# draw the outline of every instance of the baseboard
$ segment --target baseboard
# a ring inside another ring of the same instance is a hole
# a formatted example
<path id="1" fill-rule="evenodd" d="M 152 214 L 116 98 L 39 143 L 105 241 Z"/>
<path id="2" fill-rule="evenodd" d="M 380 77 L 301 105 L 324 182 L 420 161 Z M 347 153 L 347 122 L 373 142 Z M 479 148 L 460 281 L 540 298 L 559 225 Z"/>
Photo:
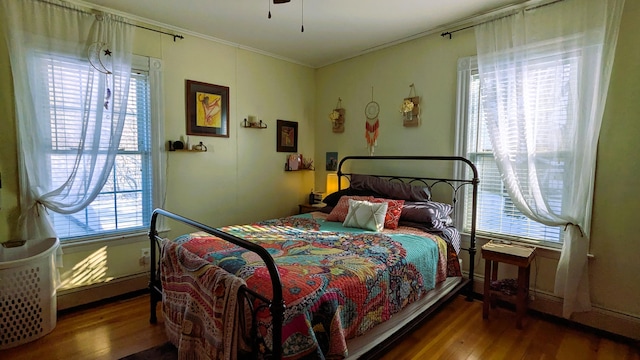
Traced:
<path id="1" fill-rule="evenodd" d="M 529 302 L 529 308 L 542 314 L 551 316 L 560 321 L 571 322 L 616 335 L 636 341 L 640 341 L 640 317 L 625 314 L 594 305 L 591 312 L 575 313 L 570 320 L 562 318 L 562 299 L 554 295 L 537 290 L 529 292 L 534 295 L 534 299 Z M 58 311 L 76 307 L 135 292 L 146 289 L 148 285 L 149 277 L 148 273 L 142 273 L 103 283 L 69 290 L 59 291 L 57 295 L 57 307 Z M 483 288 L 484 276 L 475 274 L 473 289 L 476 294 L 483 294 Z"/>
<path id="2" fill-rule="evenodd" d="M 148 272 L 132 275 L 107 282 L 73 289 L 58 291 L 57 296 L 57 310 L 59 311 L 72 308 L 131 293 L 146 289 L 148 286 L 149 276 Z"/>
<path id="3" fill-rule="evenodd" d="M 531 289 L 529 294 L 534 296 L 529 302 L 529 309 L 544 315 L 550 316 L 561 322 L 573 323 L 617 336 L 634 341 L 640 341 L 640 317 L 635 316 L 618 312 L 595 305 L 592 305 L 592 310 L 588 312 L 574 313 L 570 319 L 566 319 L 562 317 L 562 298 L 549 293 Z M 478 294 L 483 294 L 484 286 L 484 276 L 476 274 L 474 277 L 474 292 Z"/>

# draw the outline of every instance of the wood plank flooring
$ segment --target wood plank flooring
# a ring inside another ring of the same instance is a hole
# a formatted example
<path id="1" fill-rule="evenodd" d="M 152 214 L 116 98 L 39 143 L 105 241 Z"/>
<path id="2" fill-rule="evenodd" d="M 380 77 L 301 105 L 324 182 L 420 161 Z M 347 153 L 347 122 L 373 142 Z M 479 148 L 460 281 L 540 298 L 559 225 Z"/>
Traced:
<path id="1" fill-rule="evenodd" d="M 599 336 L 590 331 L 549 321 L 535 315 L 526 317 L 523 330 L 515 329 L 515 312 L 499 308 L 491 311 L 490 320 L 482 321 L 482 301 L 467 302 L 462 296 L 455 298 L 417 329 L 408 335 L 384 356 L 383 360 L 424 359 L 530 359 L 640 360 L 640 351 L 638 344 L 605 336 Z M 161 315 L 156 326 L 149 324 L 148 295 L 144 294 L 131 298 L 100 304 L 90 308 L 85 307 L 58 315 L 57 327 L 43 338 L 11 349 L 0 351 L 0 359 L 23 360 L 68 359 L 116 359 L 164 343 L 166 339 Z"/>

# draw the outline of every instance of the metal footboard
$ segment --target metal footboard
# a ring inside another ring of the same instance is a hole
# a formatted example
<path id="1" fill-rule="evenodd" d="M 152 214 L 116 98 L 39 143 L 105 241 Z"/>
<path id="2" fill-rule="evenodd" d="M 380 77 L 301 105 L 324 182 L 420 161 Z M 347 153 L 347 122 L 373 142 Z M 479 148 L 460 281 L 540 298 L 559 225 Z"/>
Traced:
<path id="1" fill-rule="evenodd" d="M 280 359 L 282 355 L 282 334 L 283 316 L 285 307 L 282 290 L 280 275 L 273 259 L 266 249 L 245 240 L 176 214 L 160 209 L 155 209 L 151 218 L 149 235 L 151 256 L 149 289 L 150 293 L 150 323 L 157 323 L 156 307 L 158 302 L 162 301 L 162 286 L 159 274 L 159 266 L 158 245 L 164 240 L 159 236 L 156 227 L 158 216 L 164 216 L 215 236 L 255 253 L 263 260 L 269 272 L 273 291 L 273 297 L 269 299 L 244 287 L 243 292 L 264 301 L 272 316 L 273 338 L 272 351 L 271 355 L 273 359 Z M 253 310 L 255 320 L 255 313 L 258 309 Z"/>

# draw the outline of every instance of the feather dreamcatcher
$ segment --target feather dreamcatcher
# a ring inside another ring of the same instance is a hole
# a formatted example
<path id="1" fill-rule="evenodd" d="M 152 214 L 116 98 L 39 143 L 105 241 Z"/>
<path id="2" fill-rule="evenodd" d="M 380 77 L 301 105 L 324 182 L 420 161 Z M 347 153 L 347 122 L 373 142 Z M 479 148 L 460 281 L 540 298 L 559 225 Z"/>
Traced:
<path id="1" fill-rule="evenodd" d="M 373 88 L 372 91 L 372 100 L 365 107 L 366 125 L 365 123 L 366 129 L 365 136 L 367 143 L 367 147 L 369 151 L 370 156 L 372 156 L 374 152 L 374 147 L 377 146 L 377 140 L 379 133 L 379 121 L 378 117 L 379 111 L 379 104 L 373 100 Z"/>

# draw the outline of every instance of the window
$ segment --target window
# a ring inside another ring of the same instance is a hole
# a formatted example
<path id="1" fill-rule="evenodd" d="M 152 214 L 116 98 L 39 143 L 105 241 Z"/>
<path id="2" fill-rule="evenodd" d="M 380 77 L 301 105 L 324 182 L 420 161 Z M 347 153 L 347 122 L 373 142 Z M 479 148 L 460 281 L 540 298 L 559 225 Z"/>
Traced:
<path id="1" fill-rule="evenodd" d="M 50 213 L 54 228 L 61 240 L 72 240 L 144 231 L 148 225 L 153 208 L 152 135 L 150 111 L 151 93 L 150 79 L 147 70 L 133 70 L 130 79 L 128 102 L 124 128 L 114 163 L 109 172 L 108 180 L 94 200 L 84 209 L 72 214 Z M 77 85 L 83 77 L 91 76 L 88 70 L 90 65 L 86 60 L 79 60 L 75 58 L 44 56 L 36 59 L 37 68 L 45 81 L 41 84 L 42 98 L 48 100 L 38 105 L 46 108 L 49 114 L 50 151 L 47 155 L 50 178 L 54 189 L 63 184 L 69 178 L 69 171 L 75 160 L 82 124 L 82 109 L 81 104 L 86 91 Z M 105 98 L 104 87 L 95 87 L 103 90 L 95 90 L 90 96 Z M 99 81 L 97 75 L 93 81 Z"/>
<path id="2" fill-rule="evenodd" d="M 477 219 L 477 233 L 493 238 L 516 238 L 520 240 L 539 242 L 554 246 L 562 243 L 563 232 L 561 227 L 544 225 L 528 218 L 517 209 L 505 188 L 496 164 L 487 128 L 482 114 L 490 114 L 499 109 L 480 109 L 483 97 L 482 88 L 475 58 L 466 58 L 459 61 L 458 102 L 458 152 L 473 162 L 478 169 L 480 181 L 478 192 Z M 576 55 L 557 57 L 551 56 L 542 56 L 527 68 L 526 81 L 525 104 L 536 104 L 535 124 L 531 124 L 547 134 L 566 131 L 566 119 L 571 113 L 568 88 L 575 84 L 576 72 L 580 58 Z M 545 199 L 551 208 L 559 212 L 563 204 L 562 191 L 566 176 L 562 170 L 565 156 L 562 151 L 554 150 L 536 158 L 540 162 L 555 162 L 543 179 L 547 184 L 545 188 L 553 187 L 554 191 Z M 464 214 L 461 220 L 464 231 L 470 231 L 471 217 L 471 196 L 469 188 L 465 195 Z M 554 141 L 554 136 L 538 136 L 536 143 L 539 148 L 546 148 L 545 142 Z M 558 106 L 558 97 L 562 105 Z M 495 103 L 492 99 L 488 103 Z M 556 104 L 547 106 L 543 104 Z"/>

